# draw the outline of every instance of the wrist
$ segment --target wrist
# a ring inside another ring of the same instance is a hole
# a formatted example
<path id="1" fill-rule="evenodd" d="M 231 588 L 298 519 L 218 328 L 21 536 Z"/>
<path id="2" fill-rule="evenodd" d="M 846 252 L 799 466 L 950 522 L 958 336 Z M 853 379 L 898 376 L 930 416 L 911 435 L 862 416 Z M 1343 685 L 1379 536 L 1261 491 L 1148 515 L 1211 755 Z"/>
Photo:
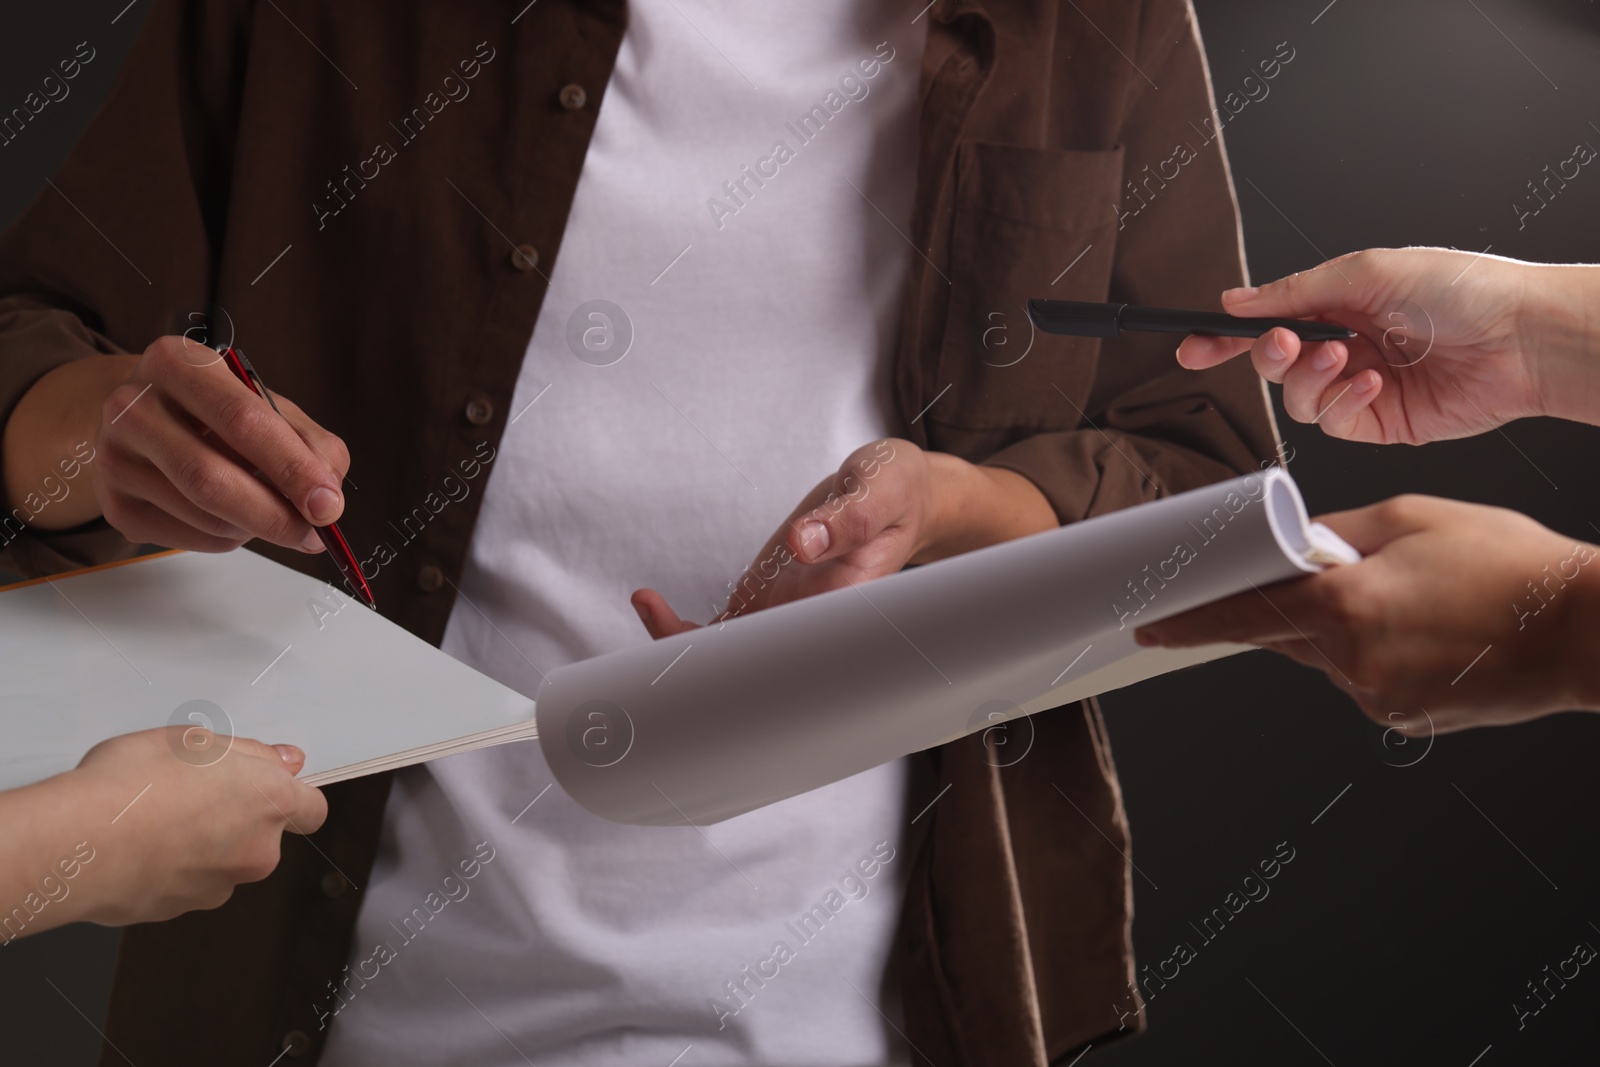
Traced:
<path id="1" fill-rule="evenodd" d="M 1520 303 L 1518 333 L 1539 409 L 1533 413 L 1591 423 L 1600 422 L 1600 373 L 1596 373 L 1600 352 L 1600 267 L 1584 265 L 1543 265 L 1526 269 L 1523 285 L 1524 298 Z"/>
<path id="2" fill-rule="evenodd" d="M 99 517 L 92 460 L 106 397 L 136 371 L 140 356 L 117 354 L 88 356 L 58 365 L 34 382 L 11 411 L 4 424 L 0 446 L 0 505 L 25 512 L 27 524 L 43 530 L 64 530 Z"/>
<path id="3" fill-rule="evenodd" d="M 970 493 L 970 464 L 950 454 L 925 451 L 927 487 L 917 543 L 908 564 L 921 564 L 944 558 L 957 552 L 952 546 L 960 541 L 963 501 Z"/>
<path id="4" fill-rule="evenodd" d="M 929 488 L 920 546 L 909 561 L 915 565 L 929 562 L 1059 526 L 1058 520 L 1043 493 L 1027 478 L 1006 469 L 977 465 L 947 453 L 927 452 Z"/>
<path id="5" fill-rule="evenodd" d="M 0 907 L 8 920 L 0 934 L 0 943 L 25 934 L 34 934 L 73 922 L 93 918 L 93 894 L 87 891 L 100 879 L 88 877 L 85 868 L 95 855 L 94 843 L 88 840 L 86 809 L 94 792 L 75 769 L 32 785 L 4 792 L 4 814 L 10 838 L 4 851 L 6 877 L 0 879 Z"/>

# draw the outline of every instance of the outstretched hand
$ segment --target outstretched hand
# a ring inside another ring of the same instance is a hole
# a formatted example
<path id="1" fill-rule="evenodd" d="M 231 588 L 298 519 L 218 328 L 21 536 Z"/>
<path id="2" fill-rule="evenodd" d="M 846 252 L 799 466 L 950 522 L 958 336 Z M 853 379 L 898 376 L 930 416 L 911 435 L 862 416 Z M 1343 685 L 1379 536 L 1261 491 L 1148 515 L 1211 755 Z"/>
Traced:
<path id="1" fill-rule="evenodd" d="M 1189 369 L 1211 368 L 1248 350 L 1259 375 L 1283 386 L 1284 409 L 1298 422 L 1317 424 L 1331 436 L 1362 442 L 1414 444 L 1475 435 L 1521 417 L 1544 413 L 1537 364 L 1533 357 L 1546 317 L 1527 313 L 1529 287 L 1561 270 L 1448 250 L 1417 248 L 1355 252 L 1255 289 L 1234 289 L 1223 294 L 1224 310 L 1236 316 L 1311 318 L 1339 323 L 1357 332 L 1353 340 L 1305 343 L 1288 329 L 1276 328 L 1254 341 L 1198 335 L 1185 338 L 1178 350 L 1178 362 Z"/>
<path id="2" fill-rule="evenodd" d="M 1406 496 L 1319 519 L 1366 555 L 1361 562 L 1236 595 L 1136 630 L 1138 643 L 1178 648 L 1224 641 L 1261 645 L 1323 672 L 1378 723 L 1412 734 L 1515 722 L 1566 709 L 1600 708 L 1593 657 L 1600 582 L 1599 549 L 1560 535 L 1513 511 L 1421 496 Z"/>

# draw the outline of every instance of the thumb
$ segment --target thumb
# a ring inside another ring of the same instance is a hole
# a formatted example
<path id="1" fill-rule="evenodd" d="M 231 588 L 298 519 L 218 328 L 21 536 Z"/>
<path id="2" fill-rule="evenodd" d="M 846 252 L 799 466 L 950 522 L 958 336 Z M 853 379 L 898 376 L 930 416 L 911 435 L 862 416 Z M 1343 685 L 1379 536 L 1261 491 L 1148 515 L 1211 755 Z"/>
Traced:
<path id="1" fill-rule="evenodd" d="M 824 508 L 819 508 L 792 523 L 787 538 L 787 547 L 799 561 L 807 563 L 817 562 L 838 546 L 829 521 L 831 517 Z"/>
<path id="2" fill-rule="evenodd" d="M 870 543 L 899 518 L 899 502 L 886 493 L 842 497 L 832 505 L 823 505 L 791 521 L 785 539 L 788 548 L 799 563 L 814 564 L 842 557 Z"/>
<path id="3" fill-rule="evenodd" d="M 831 490 L 823 503 L 791 520 L 784 538 L 785 545 L 799 563 L 812 564 L 841 557 L 869 543 L 900 517 L 905 505 L 905 486 L 894 476 L 882 477 L 871 483 L 848 460 L 832 481 Z"/>
<path id="4" fill-rule="evenodd" d="M 276 765 L 282 765 L 292 774 L 298 774 L 305 765 L 305 753 L 297 747 L 289 744 L 268 744 L 249 738 L 233 737 L 222 740 L 229 746 L 229 752 L 260 759 Z"/>

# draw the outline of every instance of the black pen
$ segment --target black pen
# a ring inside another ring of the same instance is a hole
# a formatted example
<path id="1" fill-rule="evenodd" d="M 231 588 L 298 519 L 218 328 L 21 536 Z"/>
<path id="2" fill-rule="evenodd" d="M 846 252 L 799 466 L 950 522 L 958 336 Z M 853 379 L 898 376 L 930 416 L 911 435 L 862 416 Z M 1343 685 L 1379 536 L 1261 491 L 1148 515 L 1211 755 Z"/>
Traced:
<path id="1" fill-rule="evenodd" d="M 1338 324 L 1283 318 L 1241 318 L 1223 313 L 1156 308 L 1114 303 L 1105 304 L 1033 299 L 1028 302 L 1028 312 L 1035 325 L 1049 333 L 1113 339 L 1128 331 L 1254 338 L 1281 326 L 1306 341 L 1346 340 L 1356 336 L 1354 331 Z"/>

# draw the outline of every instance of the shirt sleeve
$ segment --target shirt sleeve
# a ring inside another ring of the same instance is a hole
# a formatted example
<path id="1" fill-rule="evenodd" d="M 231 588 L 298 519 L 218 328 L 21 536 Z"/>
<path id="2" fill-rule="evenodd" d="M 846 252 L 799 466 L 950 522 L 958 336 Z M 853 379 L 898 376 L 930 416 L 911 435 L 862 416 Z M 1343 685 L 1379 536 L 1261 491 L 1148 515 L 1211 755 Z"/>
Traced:
<path id="1" fill-rule="evenodd" d="M 1177 335 L 1130 334 L 1103 346 L 1094 387 L 1075 430 L 1034 434 L 991 455 L 984 464 L 1016 471 L 1040 487 L 1063 524 L 1236 476 L 1273 459 L 1278 441 L 1265 386 L 1245 358 L 1202 372 L 1183 370 L 1176 362 Z M 1127 176 L 1144 195 L 1129 192 L 1121 208 L 1111 290 L 1129 303 L 1202 309 L 1218 308 L 1222 290 L 1244 284 L 1245 272 L 1237 203 L 1220 133 L 1229 113 L 1217 113 L 1193 11 L 1187 0 L 1154 0 L 1146 4 L 1121 134 Z"/>

